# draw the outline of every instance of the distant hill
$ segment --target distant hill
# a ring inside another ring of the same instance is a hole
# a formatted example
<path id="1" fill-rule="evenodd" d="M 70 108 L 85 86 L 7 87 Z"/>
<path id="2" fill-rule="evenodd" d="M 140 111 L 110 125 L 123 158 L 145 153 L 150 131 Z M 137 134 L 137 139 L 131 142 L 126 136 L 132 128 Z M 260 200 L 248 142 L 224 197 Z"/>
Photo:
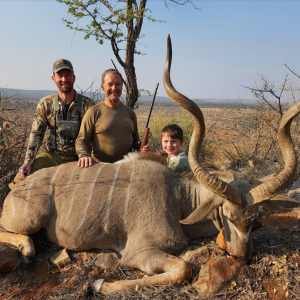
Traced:
<path id="1" fill-rule="evenodd" d="M 18 93 L 21 94 L 23 99 L 25 100 L 38 101 L 39 99 L 48 95 L 54 94 L 58 91 L 54 90 L 30 90 L 6 89 L 5 91 L 8 97 L 17 98 L 19 99 L 21 97 L 16 96 Z M 252 99 L 226 99 L 204 98 L 194 98 L 193 101 L 198 104 L 209 105 L 232 104 L 241 104 L 241 102 L 246 105 L 255 105 L 257 104 L 256 100 Z M 157 96 L 155 101 L 158 103 L 169 103 L 167 102 L 173 103 L 173 101 L 167 97 Z M 142 95 L 140 101 L 140 102 L 145 103 L 151 102 L 153 98 L 152 96 L 146 96 Z M 86 96 L 90 97 L 90 93 L 85 93 Z M 103 98 L 104 98 L 104 94 L 101 94 Z"/>
<path id="2" fill-rule="evenodd" d="M 27 100 L 29 100 L 38 101 L 39 99 L 48 95 L 54 94 L 58 91 L 54 90 L 32 90 L 10 89 L 6 89 L 5 92 L 7 95 L 7 97 L 11 97 L 13 99 L 20 99 L 20 94 L 22 97 L 22 99 Z"/>

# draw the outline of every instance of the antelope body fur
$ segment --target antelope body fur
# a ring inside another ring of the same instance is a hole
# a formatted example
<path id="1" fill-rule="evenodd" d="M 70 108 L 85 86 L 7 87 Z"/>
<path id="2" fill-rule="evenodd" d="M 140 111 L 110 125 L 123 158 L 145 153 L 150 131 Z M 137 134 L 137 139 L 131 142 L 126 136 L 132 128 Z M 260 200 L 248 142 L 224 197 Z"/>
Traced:
<path id="1" fill-rule="evenodd" d="M 133 267 L 156 275 L 138 280 L 110 282 L 101 281 L 94 284 L 96 291 L 115 291 L 134 290 L 137 284 L 144 286 L 172 283 L 180 283 L 190 279 L 192 273 L 190 264 L 172 255 L 184 247 L 190 239 L 208 237 L 216 234 L 224 227 L 228 253 L 246 260 L 251 259 L 252 252 L 251 225 L 258 215 L 256 206 L 263 202 L 292 207 L 299 206 L 299 202 L 281 196 L 277 193 L 287 186 L 293 177 L 296 170 L 296 157 L 290 136 L 289 128 L 292 120 L 300 111 L 300 102 L 293 106 L 285 115 L 281 124 L 278 138 L 285 160 L 285 168 L 277 177 L 252 189 L 250 184 L 236 179 L 230 172 L 208 173 L 198 161 L 199 153 L 205 130 L 204 120 L 200 109 L 190 100 L 176 91 L 173 87 L 170 78 L 170 69 L 172 52 L 170 37 L 168 37 L 168 49 L 164 75 L 164 84 L 169 97 L 194 115 L 195 125 L 190 145 L 189 161 L 197 182 L 180 177 L 161 164 L 140 154 L 132 154 L 128 158 L 113 164 L 99 163 L 84 169 L 78 168 L 76 162 L 38 171 L 16 186 L 5 200 L 0 219 L 0 242 L 17 246 L 25 257 L 34 257 L 34 248 L 32 240 L 28 235 L 43 229 L 49 241 L 68 249 L 75 251 L 94 249 L 111 249 L 122 254 L 121 265 Z"/>

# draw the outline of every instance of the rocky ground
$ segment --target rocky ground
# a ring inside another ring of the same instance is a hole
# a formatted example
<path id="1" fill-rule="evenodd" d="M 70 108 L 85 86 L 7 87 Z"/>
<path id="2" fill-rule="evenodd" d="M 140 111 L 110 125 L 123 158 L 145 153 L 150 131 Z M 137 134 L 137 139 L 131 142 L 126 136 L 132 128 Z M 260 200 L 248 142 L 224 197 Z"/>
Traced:
<path id="1" fill-rule="evenodd" d="M 191 263 L 193 270 L 193 275 L 189 282 L 177 285 L 165 285 L 156 287 L 144 288 L 136 287 L 135 293 L 107 294 L 96 294 L 91 290 L 91 286 L 95 280 L 102 278 L 108 281 L 138 279 L 149 275 L 139 270 L 131 269 L 121 269 L 118 265 L 119 255 L 108 251 L 73 252 L 69 251 L 61 253 L 62 249 L 54 245 L 49 245 L 40 233 L 34 236 L 36 255 L 31 264 L 25 265 L 17 250 L 12 250 L 3 245 L 0 260 L 5 261 L 5 255 L 10 255 L 17 263 L 13 270 L 5 273 L 0 273 L 0 299 L 20 299 L 24 300 L 35 299 L 242 299 L 300 299 L 300 275 L 299 271 L 300 259 L 300 208 L 289 211 L 275 209 L 262 205 L 259 218 L 253 227 L 254 252 L 251 263 L 246 265 L 229 256 L 216 245 L 216 237 L 191 241 L 188 247 L 181 251 L 178 256 Z M 291 184 L 285 192 L 295 199 L 299 197 L 300 180 Z M 60 258 L 56 257 L 61 254 Z"/>

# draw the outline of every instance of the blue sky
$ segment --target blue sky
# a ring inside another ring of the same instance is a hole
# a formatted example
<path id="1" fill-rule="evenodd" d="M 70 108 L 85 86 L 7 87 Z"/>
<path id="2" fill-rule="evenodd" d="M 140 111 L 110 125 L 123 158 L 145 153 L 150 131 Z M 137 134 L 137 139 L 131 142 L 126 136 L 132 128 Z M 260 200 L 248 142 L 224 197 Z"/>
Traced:
<path id="1" fill-rule="evenodd" d="M 147 55 L 136 56 L 135 63 L 139 88 L 147 89 L 153 91 L 157 82 L 161 83 L 158 94 L 162 96 L 166 95 L 162 85 L 162 75 L 166 53 L 166 39 L 169 32 L 171 35 L 173 47 L 172 81 L 177 90 L 191 98 L 251 98 L 250 94 L 241 86 L 253 86 L 253 81 L 259 78 L 259 73 L 264 74 L 268 79 L 280 82 L 287 71 L 283 65 L 287 63 L 290 67 L 300 73 L 300 37 L 299 33 L 300 23 L 300 1 L 277 0 L 253 1 L 242 0 L 236 1 L 208 1 L 194 0 L 195 5 L 201 7 L 201 11 L 195 10 L 190 4 L 183 7 L 170 6 L 167 10 L 162 0 L 148 0 L 148 6 L 152 11 L 153 17 L 167 21 L 164 23 L 152 23 L 145 20 L 142 31 L 145 36 L 138 45 L 138 49 Z M 61 20 L 67 17 L 67 6 L 52 0 L 0 0 L 1 17 L 0 22 L 1 32 L 0 65 L 0 87 L 41 90 L 56 90 L 51 78 L 53 62 L 60 58 L 70 59 L 73 64 L 77 78 L 76 83 L 82 89 L 87 89 L 93 80 L 96 87 L 100 86 L 101 75 L 104 70 L 112 67 L 110 59 L 116 62 L 108 42 L 101 46 L 94 39 L 84 40 L 82 34 L 70 31 Z"/>

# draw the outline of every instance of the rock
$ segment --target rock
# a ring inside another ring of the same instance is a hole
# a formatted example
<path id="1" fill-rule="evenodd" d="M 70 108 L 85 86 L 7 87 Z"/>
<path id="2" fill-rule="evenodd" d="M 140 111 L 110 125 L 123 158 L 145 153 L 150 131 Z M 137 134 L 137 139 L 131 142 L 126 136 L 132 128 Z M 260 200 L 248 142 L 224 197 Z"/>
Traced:
<path id="1" fill-rule="evenodd" d="M 257 230 L 252 233 L 254 247 L 259 246 L 257 245 L 264 244 L 269 246 L 273 246 L 276 245 L 277 242 L 281 234 L 281 233 L 280 229 L 274 226 L 268 225 L 266 226 L 261 228 Z"/>
<path id="2" fill-rule="evenodd" d="M 7 272 L 12 271 L 15 266 L 16 266 L 22 255 L 21 254 L 15 247 L 10 246 L 2 244 L 0 244 L 0 272 Z"/>
<path id="3" fill-rule="evenodd" d="M 181 259 L 190 263 L 197 264 L 202 261 L 207 259 L 210 255 L 209 250 L 206 246 L 204 246 L 192 251 L 187 251 L 182 257 L 181 255 Z"/>
<path id="4" fill-rule="evenodd" d="M 118 262 L 118 257 L 116 253 L 102 253 L 98 254 L 96 259 L 95 261 L 95 265 L 96 267 L 100 267 L 104 269 L 111 269 L 115 267 L 115 266 Z"/>
<path id="5" fill-rule="evenodd" d="M 54 254 L 50 257 L 50 261 L 57 266 L 61 268 L 62 268 L 68 264 L 71 263 L 71 260 L 66 250 L 67 249 L 64 249 Z"/>
<path id="6" fill-rule="evenodd" d="M 300 201 L 300 188 L 295 189 L 291 190 L 287 193 L 288 197 L 289 197 L 296 200 Z"/>
<path id="7" fill-rule="evenodd" d="M 199 275 L 199 279 L 194 283 L 193 282 L 193 287 L 201 293 L 208 295 L 212 295 L 219 291 L 220 289 L 225 287 L 229 283 L 236 279 L 242 266 L 242 262 L 237 261 L 234 257 L 228 257 L 218 256 L 213 258 L 203 265 L 200 271 Z"/>

